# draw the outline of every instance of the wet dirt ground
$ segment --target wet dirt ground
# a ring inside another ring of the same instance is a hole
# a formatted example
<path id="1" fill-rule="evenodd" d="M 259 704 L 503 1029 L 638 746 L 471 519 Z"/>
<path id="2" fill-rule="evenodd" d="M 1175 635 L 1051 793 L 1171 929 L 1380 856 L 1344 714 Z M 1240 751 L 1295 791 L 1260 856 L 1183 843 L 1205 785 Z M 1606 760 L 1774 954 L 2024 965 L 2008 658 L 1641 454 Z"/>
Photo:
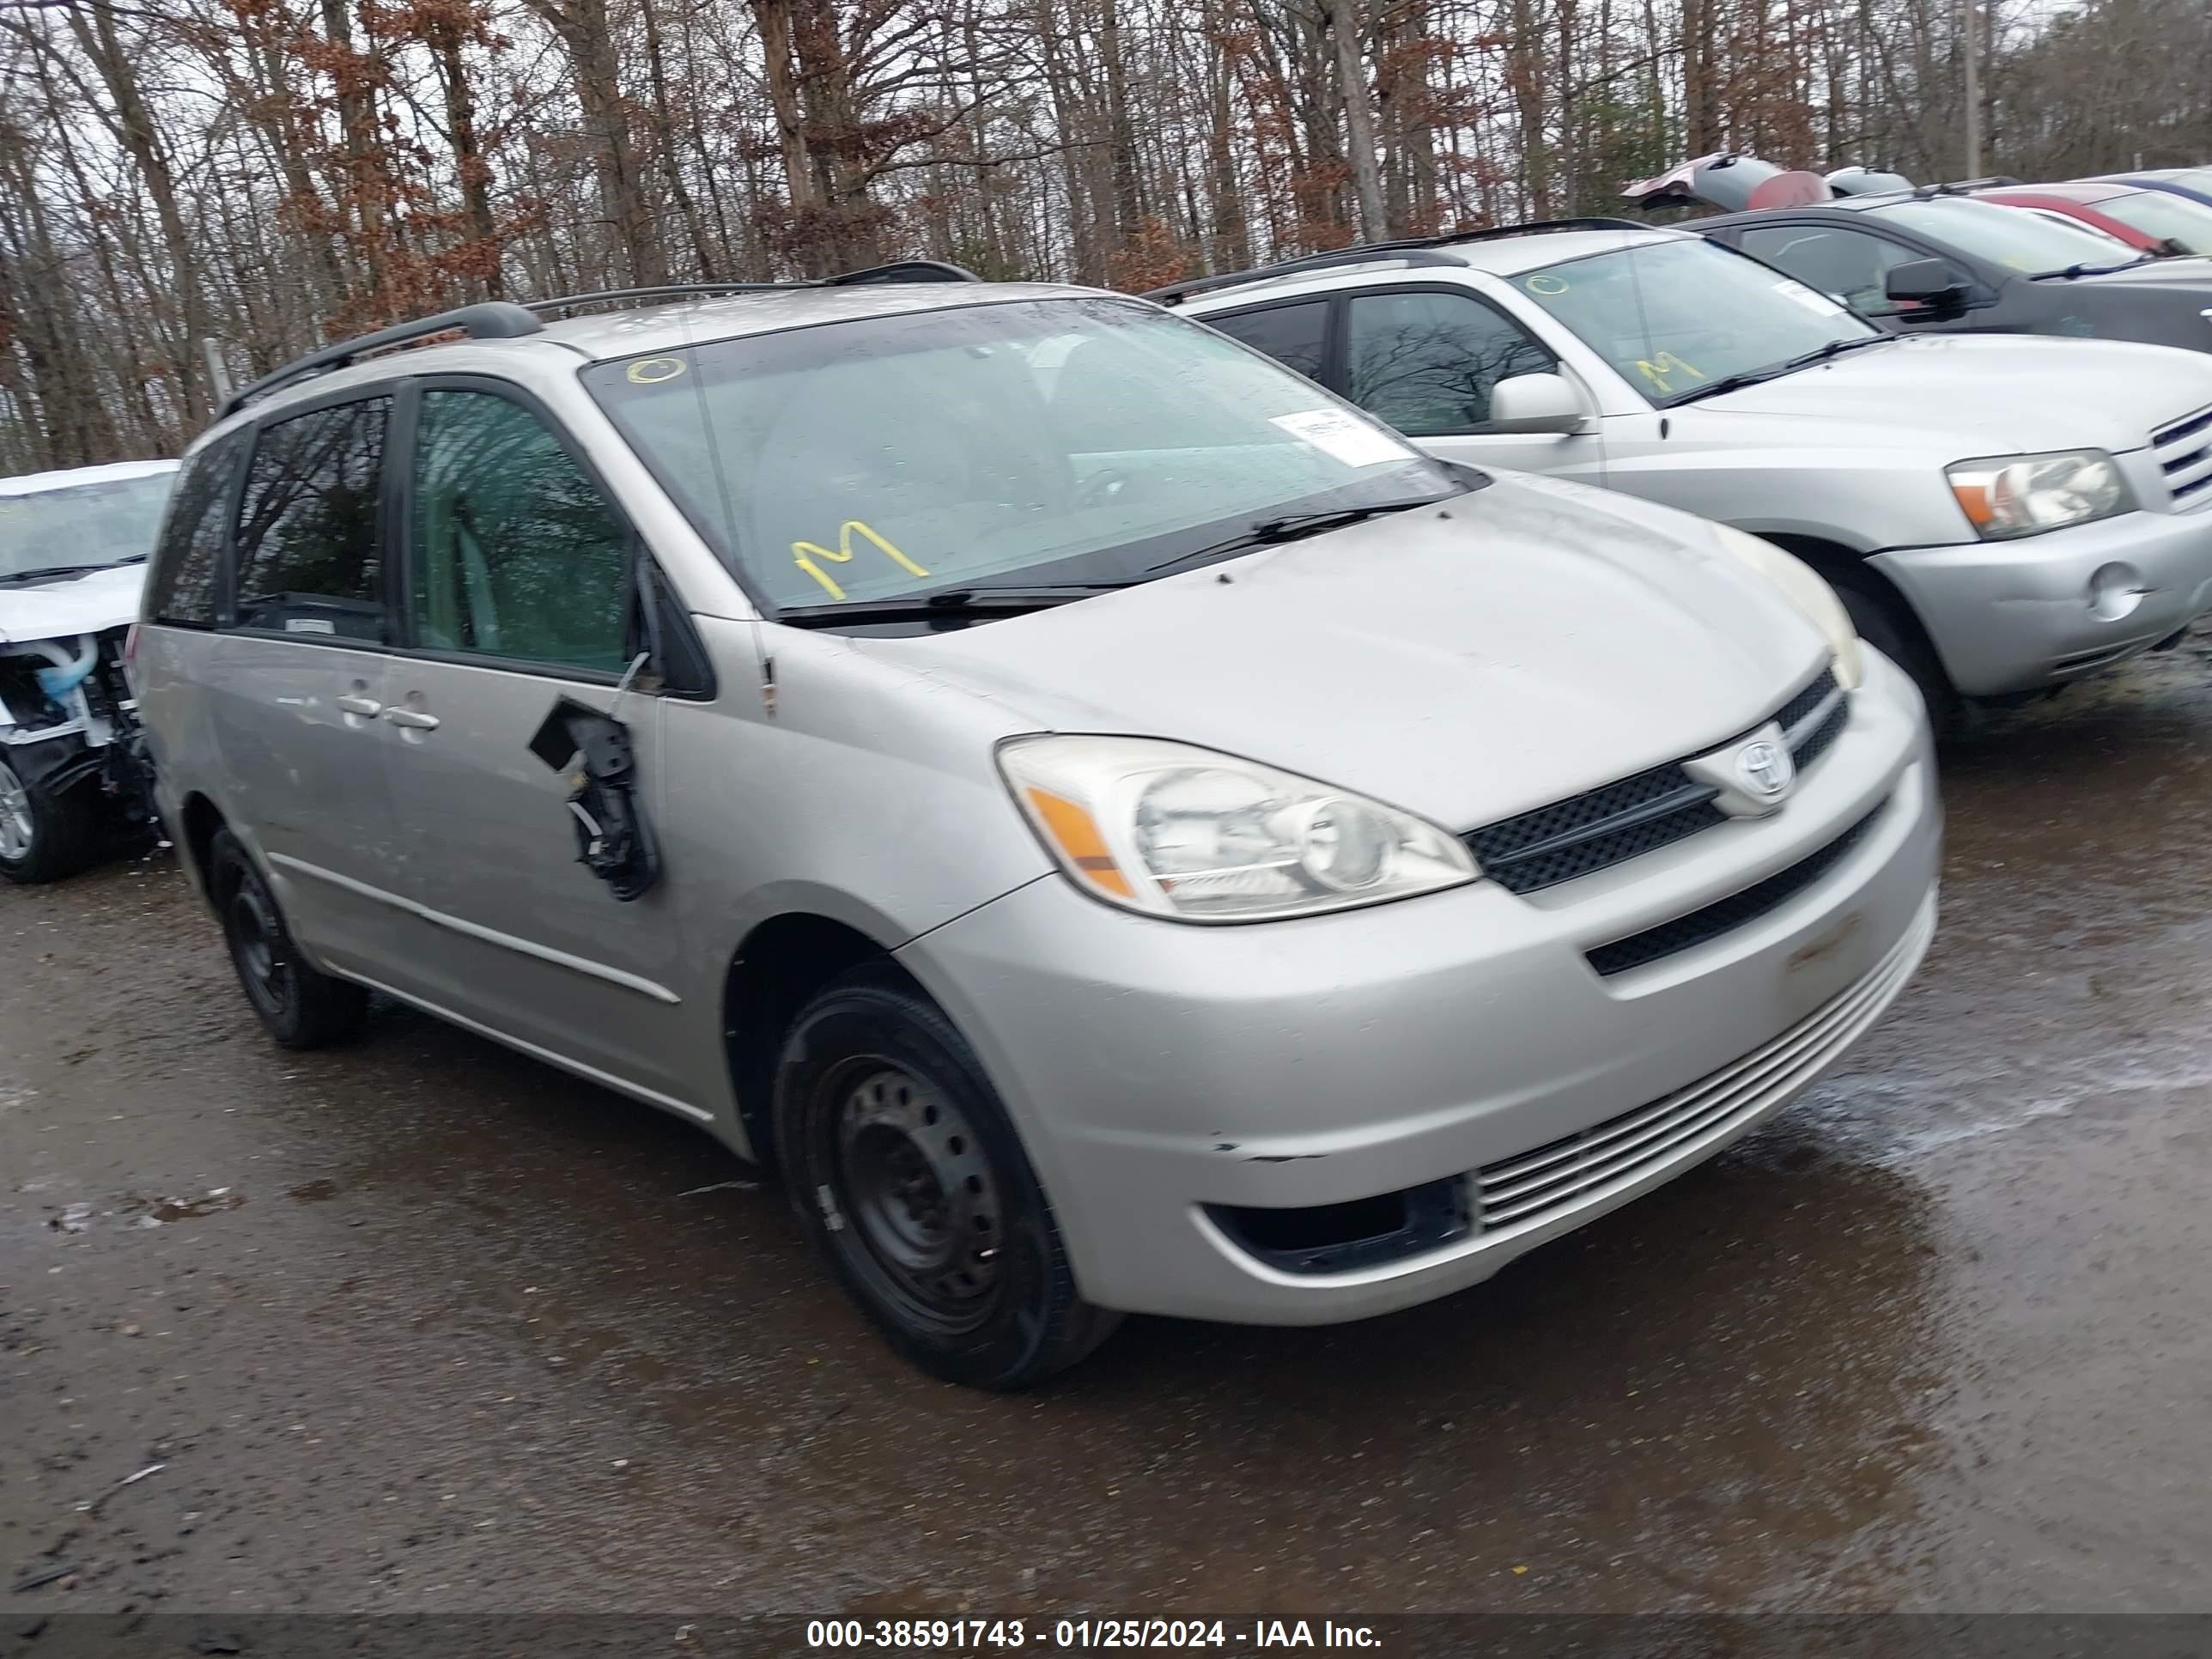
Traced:
<path id="1" fill-rule="evenodd" d="M 0 1613 L 112 1608 L 953 1613 L 1861 1608 L 2191 1610 L 2212 1604 L 2212 637 L 2091 688 L 2000 720 L 1947 755 L 1949 867 L 1942 934 L 1917 981 L 1844 1071 L 1732 1153 L 1457 1297 L 1366 1326 L 1294 1332 L 1134 1321 L 1087 1368 L 1037 1395 L 991 1398 L 933 1383 L 890 1358 L 805 1257 L 775 1194 L 697 1132 L 409 1012 L 384 1011 L 356 1048 L 288 1056 L 262 1040 L 207 922 L 166 860 L 133 863 L 0 899 Z"/>

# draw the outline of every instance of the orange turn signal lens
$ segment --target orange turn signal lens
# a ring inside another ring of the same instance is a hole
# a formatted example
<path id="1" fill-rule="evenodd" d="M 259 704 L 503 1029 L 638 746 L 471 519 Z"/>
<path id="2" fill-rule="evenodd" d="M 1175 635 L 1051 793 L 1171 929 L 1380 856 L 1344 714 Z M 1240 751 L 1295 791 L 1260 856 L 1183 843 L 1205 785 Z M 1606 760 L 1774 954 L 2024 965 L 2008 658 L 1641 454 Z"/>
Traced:
<path id="1" fill-rule="evenodd" d="M 1069 866 L 1099 890 L 1123 898 L 1134 896 L 1130 883 L 1109 851 L 1104 839 L 1091 813 L 1074 800 L 1032 785 L 1026 789 L 1027 799 L 1038 820 Z"/>

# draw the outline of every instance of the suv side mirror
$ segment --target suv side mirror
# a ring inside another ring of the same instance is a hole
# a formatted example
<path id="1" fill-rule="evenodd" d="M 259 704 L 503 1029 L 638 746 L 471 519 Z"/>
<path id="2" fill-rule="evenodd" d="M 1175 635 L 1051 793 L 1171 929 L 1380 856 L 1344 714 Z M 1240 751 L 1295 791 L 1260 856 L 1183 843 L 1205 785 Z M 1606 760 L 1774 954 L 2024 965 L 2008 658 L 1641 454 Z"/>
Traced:
<path id="1" fill-rule="evenodd" d="M 1888 301 L 1901 308 L 1929 315 L 1950 314 L 1964 309 L 1969 291 L 1968 279 L 1943 259 L 1933 258 L 1907 262 L 1891 268 L 1887 274 L 1884 291 Z"/>
<path id="2" fill-rule="evenodd" d="M 1489 431 L 1504 434 L 1573 434 L 1583 429 L 1588 415 L 1575 387 L 1561 374 L 1547 372 L 1516 375 L 1500 381 L 1492 389 Z"/>

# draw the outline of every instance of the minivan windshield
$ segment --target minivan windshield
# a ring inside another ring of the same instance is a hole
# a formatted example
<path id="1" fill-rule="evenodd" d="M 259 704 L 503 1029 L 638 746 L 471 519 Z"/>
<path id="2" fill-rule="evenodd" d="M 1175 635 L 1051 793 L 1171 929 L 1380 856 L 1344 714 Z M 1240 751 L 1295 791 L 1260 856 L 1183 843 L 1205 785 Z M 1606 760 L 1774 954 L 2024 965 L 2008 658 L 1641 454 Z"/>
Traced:
<path id="1" fill-rule="evenodd" d="M 582 379 L 632 446 L 750 593 L 780 610 L 911 600 L 1035 585 L 1122 586 L 1229 544 L 1261 525 L 1419 504 L 1460 491 L 1465 485 L 1393 433 L 1272 361 L 1208 331 L 1136 302 L 1081 296 L 984 303 L 792 328 L 593 365 Z"/>
<path id="2" fill-rule="evenodd" d="M 48 571 L 64 574 L 142 560 L 149 555 L 174 477 L 173 470 L 146 476 L 72 483 L 22 493 L 0 493 L 0 583 Z"/>
<path id="3" fill-rule="evenodd" d="M 1918 231 L 1931 240 L 2010 270 L 2031 276 L 2057 275 L 2081 267 L 2101 270 L 2141 263 L 2153 256 L 2112 246 L 2112 241 L 2094 233 L 1990 203 L 1946 198 L 1901 201 L 1868 210 L 1899 228 Z"/>
<path id="4" fill-rule="evenodd" d="M 1747 257 L 1703 238 L 1638 243 L 1525 272 L 1509 279 L 1661 407 L 1685 401 L 1725 381 L 1765 377 L 1826 348 L 1888 337 L 1835 301 Z"/>

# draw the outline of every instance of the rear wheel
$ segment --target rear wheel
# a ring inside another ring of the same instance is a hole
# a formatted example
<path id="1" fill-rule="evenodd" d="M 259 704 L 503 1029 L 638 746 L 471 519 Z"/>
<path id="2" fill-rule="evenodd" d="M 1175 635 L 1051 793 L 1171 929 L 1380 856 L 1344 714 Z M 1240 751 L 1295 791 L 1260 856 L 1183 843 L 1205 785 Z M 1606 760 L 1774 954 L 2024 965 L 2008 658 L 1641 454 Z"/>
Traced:
<path id="1" fill-rule="evenodd" d="M 3 757 L 0 757 L 0 878 L 21 884 L 44 884 L 78 872 L 93 860 L 97 853 L 95 815 L 82 787 L 57 796 L 38 781 L 26 780 Z"/>
<path id="2" fill-rule="evenodd" d="M 862 970 L 832 983 L 798 1015 L 783 1046 L 776 1090 L 776 1140 L 796 1215 L 845 1288 L 897 1350 L 918 1366 L 948 1381 L 996 1390 L 1024 1388 L 1076 1363 L 1109 1336 L 1121 1317 L 1080 1298 L 1050 1206 L 1012 1127 L 970 1048 L 943 1014 L 912 986 L 880 970 Z"/>
<path id="3" fill-rule="evenodd" d="M 209 853 L 210 885 L 228 946 L 243 989 L 273 1039 L 283 1048 L 313 1049 L 347 1039 L 358 1032 L 368 1012 L 368 994 L 364 988 L 326 975 L 311 965 L 295 946 L 270 888 L 237 840 L 226 829 L 216 834 Z"/>

